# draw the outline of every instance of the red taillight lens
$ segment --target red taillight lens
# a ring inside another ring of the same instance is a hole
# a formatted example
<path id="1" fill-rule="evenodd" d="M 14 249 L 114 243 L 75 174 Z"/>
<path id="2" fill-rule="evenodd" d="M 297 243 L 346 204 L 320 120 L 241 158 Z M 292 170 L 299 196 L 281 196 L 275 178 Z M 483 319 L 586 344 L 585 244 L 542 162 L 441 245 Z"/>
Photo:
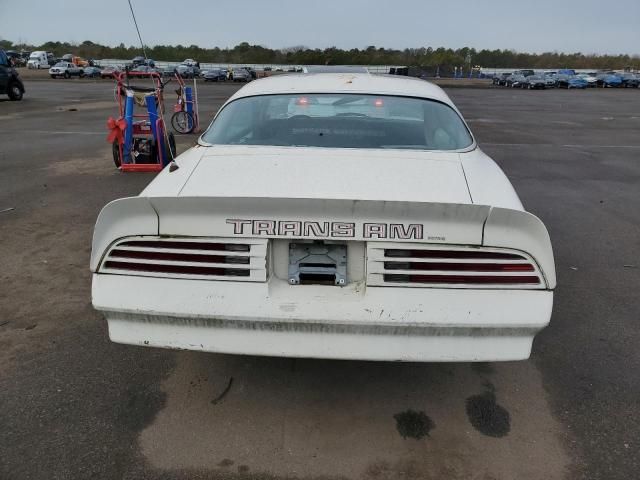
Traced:
<path id="1" fill-rule="evenodd" d="M 246 252 L 250 251 L 250 246 L 245 244 L 220 243 L 200 242 L 171 240 L 167 241 L 146 240 L 133 240 L 119 243 L 118 247 L 136 247 L 149 248 L 172 249 L 199 250 L 225 251 Z"/>
<path id="2" fill-rule="evenodd" d="M 211 267 L 183 265 L 147 264 L 113 261 L 106 261 L 104 266 L 109 269 L 143 272 L 150 272 L 170 274 L 201 275 L 224 276 L 249 276 L 250 273 L 248 269 L 234 269 Z"/>
<path id="3" fill-rule="evenodd" d="M 414 275 L 392 274 L 384 274 L 384 281 L 392 283 L 414 283 L 437 284 L 459 284 L 478 285 L 523 284 L 536 285 L 540 284 L 540 279 L 536 276 L 490 276 L 484 275 L 480 276 L 476 275 L 472 276 L 466 275 Z"/>
<path id="4" fill-rule="evenodd" d="M 510 253 L 488 251 L 472 250 L 412 250 L 390 249 L 385 249 L 385 257 L 421 258 L 471 259 L 484 259 L 505 260 L 503 259 L 522 260 L 526 258 L 518 254 Z"/>
<path id="5" fill-rule="evenodd" d="M 169 253 L 165 252 L 149 251 L 132 251 L 115 249 L 110 252 L 110 257 L 114 257 L 132 259 L 161 260 L 172 261 L 209 263 L 225 263 L 250 264 L 250 257 L 241 257 L 199 254 Z"/>
<path id="6" fill-rule="evenodd" d="M 457 271 L 480 272 L 529 272 L 534 271 L 534 267 L 529 264 L 504 264 L 482 263 L 456 263 L 424 262 L 385 262 L 384 266 L 386 270 L 417 270 L 440 271 Z"/>

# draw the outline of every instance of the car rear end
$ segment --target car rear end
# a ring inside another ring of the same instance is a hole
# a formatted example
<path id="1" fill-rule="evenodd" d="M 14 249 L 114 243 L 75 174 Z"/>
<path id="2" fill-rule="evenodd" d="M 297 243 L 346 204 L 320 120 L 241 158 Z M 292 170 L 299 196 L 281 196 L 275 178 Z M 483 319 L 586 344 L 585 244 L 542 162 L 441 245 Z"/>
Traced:
<path id="1" fill-rule="evenodd" d="M 174 169 L 166 169 L 137 197 L 115 201 L 101 211 L 94 233 L 91 266 L 93 273 L 92 304 L 106 315 L 111 340 L 129 344 L 239 354 L 398 361 L 483 361 L 527 359 L 535 334 L 549 323 L 555 282 L 553 254 L 546 229 L 537 217 L 523 211 L 517 195 L 498 167 L 478 150 L 467 128 L 442 90 L 423 81 L 367 75 L 313 74 L 256 81 L 235 94 L 220 111 L 195 148 L 182 155 Z"/>
<path id="2" fill-rule="evenodd" d="M 138 197 L 115 201 L 103 209 L 95 229 L 92 258 L 94 307 L 106 316 L 112 341 L 128 344 L 238 354 L 349 359 L 411 361 L 487 361 L 528 359 L 534 335 L 549 323 L 555 282 L 553 257 L 547 231 L 537 217 L 522 211 L 477 205 L 279 198 Z"/>

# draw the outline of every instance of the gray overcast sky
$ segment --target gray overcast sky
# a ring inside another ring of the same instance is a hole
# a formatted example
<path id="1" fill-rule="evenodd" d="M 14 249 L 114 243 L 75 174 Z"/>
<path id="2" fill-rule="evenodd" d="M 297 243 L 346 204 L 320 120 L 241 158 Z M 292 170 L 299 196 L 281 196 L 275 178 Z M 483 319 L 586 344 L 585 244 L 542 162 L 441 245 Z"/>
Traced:
<path id="1" fill-rule="evenodd" d="M 617 53 L 640 54 L 640 0 L 534 0 L 530 2 L 509 0 L 376 0 L 324 0 L 320 1 L 298 0 L 194 0 L 181 2 L 165 0 L 132 0 L 145 44 L 174 44 L 228 47 L 244 41 L 274 48 L 302 45 L 321 48 L 332 46 L 343 48 L 374 46 L 393 48 L 429 46 L 491 48 L 506 48 L 531 52 L 554 51 L 592 53 Z M 89 40 L 110 45 L 138 43 L 126 0 L 0 0 L 0 38 L 37 44 L 50 40 L 78 42 Z"/>

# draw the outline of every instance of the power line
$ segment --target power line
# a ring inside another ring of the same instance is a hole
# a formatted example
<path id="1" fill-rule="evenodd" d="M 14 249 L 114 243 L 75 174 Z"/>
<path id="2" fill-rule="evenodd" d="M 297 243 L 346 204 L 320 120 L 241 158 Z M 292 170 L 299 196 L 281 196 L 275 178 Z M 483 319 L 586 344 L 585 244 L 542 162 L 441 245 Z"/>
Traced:
<path id="1" fill-rule="evenodd" d="M 127 0 L 130 8 L 134 23 L 141 45 L 144 57 L 147 59 L 146 49 L 145 48 L 140 32 L 136 19 L 134 11 L 131 2 L 131 0 Z"/>

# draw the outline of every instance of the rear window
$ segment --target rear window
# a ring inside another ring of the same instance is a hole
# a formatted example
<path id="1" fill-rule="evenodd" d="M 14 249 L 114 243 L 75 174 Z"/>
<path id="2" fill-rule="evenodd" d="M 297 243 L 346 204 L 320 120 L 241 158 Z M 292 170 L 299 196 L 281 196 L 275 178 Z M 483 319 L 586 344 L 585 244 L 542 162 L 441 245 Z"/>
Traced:
<path id="1" fill-rule="evenodd" d="M 435 101 L 407 97 L 348 94 L 298 94 L 294 95 L 267 95 L 241 98 L 230 103 L 220 112 L 209 128 L 202 136 L 202 140 L 210 144 L 296 146 L 339 148 L 374 148 L 440 150 L 456 150 L 468 147 L 473 143 L 471 135 L 457 112 L 447 105 Z"/>

